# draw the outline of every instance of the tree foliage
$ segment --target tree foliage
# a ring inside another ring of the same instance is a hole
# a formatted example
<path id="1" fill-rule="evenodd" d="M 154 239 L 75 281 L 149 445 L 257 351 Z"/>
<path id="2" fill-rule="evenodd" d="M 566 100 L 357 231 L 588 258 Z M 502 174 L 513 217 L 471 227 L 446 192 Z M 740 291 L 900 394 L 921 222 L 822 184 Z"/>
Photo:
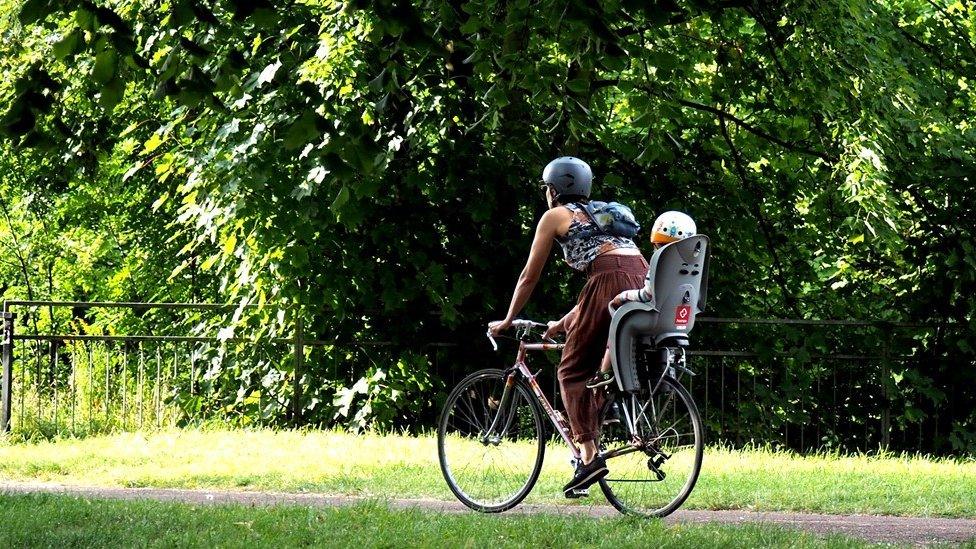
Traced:
<path id="1" fill-rule="evenodd" d="M 476 342 L 485 321 L 502 313 L 543 205 L 534 192 L 541 168 L 553 156 L 572 153 L 590 161 L 598 178 L 596 194 L 631 204 L 645 224 L 665 208 L 687 210 L 714 242 L 711 312 L 720 316 L 854 318 L 948 322 L 969 327 L 962 336 L 926 345 L 959 354 L 964 365 L 923 374 L 943 389 L 972 378 L 975 263 L 973 209 L 975 43 L 973 6 L 942 0 L 846 0 L 766 2 L 734 0 L 578 1 L 522 0 L 334 1 L 74 0 L 2 1 L 2 122 L 4 289 L 7 296 L 125 299 L 208 300 L 296 306 L 313 338 L 339 342 L 377 338 L 414 351 L 418 341 Z M 582 282 L 551 267 L 528 314 L 553 315 L 569 307 Z M 264 336 L 286 335 L 291 323 L 272 315 L 253 321 Z M 931 405 L 972 410 L 972 395 L 955 395 Z M 326 368 L 311 367 L 305 381 L 327 380 Z M 451 351 L 456 366 L 485 359 Z M 390 368 L 383 376 L 409 375 L 412 369 Z M 972 433 L 976 416 L 955 425 Z M 345 405 L 350 393 L 336 392 L 336 407 Z"/>

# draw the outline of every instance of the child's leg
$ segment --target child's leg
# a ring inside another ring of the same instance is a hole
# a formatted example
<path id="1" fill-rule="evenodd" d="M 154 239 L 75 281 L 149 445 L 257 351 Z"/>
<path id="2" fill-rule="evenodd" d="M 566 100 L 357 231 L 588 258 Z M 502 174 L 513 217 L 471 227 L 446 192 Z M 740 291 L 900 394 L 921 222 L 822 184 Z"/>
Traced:
<path id="1" fill-rule="evenodd" d="M 600 368 L 600 372 L 609 372 L 611 369 L 611 359 L 609 347 L 608 347 L 602 360 Z"/>
<path id="2" fill-rule="evenodd" d="M 612 382 L 613 376 L 611 372 L 611 360 L 609 348 L 607 348 L 601 362 L 600 369 L 586 384 L 586 387 L 590 389 L 596 389 L 607 385 Z"/>

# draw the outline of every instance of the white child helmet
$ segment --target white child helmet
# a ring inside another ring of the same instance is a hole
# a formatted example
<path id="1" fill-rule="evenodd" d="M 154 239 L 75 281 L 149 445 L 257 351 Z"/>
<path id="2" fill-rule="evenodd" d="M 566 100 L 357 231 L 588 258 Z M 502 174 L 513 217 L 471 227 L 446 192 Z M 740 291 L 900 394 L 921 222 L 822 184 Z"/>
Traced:
<path id="1" fill-rule="evenodd" d="M 652 243 L 659 244 L 665 244 L 683 239 L 695 235 L 697 231 L 696 225 L 692 218 L 683 212 L 675 211 L 667 211 L 658 216 L 653 224 L 650 238 Z"/>

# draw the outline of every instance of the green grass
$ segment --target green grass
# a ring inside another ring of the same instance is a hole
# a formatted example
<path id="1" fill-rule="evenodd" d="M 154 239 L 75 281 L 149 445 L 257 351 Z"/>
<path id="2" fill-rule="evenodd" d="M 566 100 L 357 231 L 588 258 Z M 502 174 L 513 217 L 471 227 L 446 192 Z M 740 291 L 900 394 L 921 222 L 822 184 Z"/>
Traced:
<path id="1" fill-rule="evenodd" d="M 307 546 L 338 547 L 559 547 L 587 546 L 630 547 L 653 545 L 661 547 L 861 547 L 869 544 L 840 536 L 819 537 L 774 526 L 667 525 L 662 522 L 621 518 L 596 519 L 551 515 L 541 516 L 450 514 L 413 510 L 394 510 L 376 503 L 339 508 L 205 506 L 149 501 L 92 500 L 50 495 L 0 496 L 0 547 L 284 547 Z"/>
<path id="2" fill-rule="evenodd" d="M 152 434 L 127 434 L 35 443 L 0 443 L 0 480 L 49 482 L 77 485 L 139 487 L 217 488 L 395 497 L 424 497 L 453 500 L 438 467 L 435 438 L 313 431 L 179 430 Z M 700 482 L 683 508 L 720 509 L 789 510 L 844 514 L 849 513 L 976 517 L 976 462 L 905 456 L 803 456 L 764 449 L 733 450 L 709 447 L 706 451 Z M 541 478 L 527 501 L 574 504 L 562 498 L 560 490 L 570 473 L 566 448 L 550 447 Z M 604 503 L 597 489 L 584 504 Z"/>

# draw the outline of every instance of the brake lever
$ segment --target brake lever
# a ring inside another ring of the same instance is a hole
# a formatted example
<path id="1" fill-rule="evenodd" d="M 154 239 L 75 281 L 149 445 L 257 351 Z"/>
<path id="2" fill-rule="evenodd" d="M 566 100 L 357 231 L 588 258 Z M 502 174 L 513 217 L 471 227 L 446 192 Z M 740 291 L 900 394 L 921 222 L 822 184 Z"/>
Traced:
<path id="1" fill-rule="evenodd" d="M 494 351 L 498 351 L 498 346 L 494 338 L 489 329 L 486 333 L 486 335 L 490 341 L 493 347 Z"/>

